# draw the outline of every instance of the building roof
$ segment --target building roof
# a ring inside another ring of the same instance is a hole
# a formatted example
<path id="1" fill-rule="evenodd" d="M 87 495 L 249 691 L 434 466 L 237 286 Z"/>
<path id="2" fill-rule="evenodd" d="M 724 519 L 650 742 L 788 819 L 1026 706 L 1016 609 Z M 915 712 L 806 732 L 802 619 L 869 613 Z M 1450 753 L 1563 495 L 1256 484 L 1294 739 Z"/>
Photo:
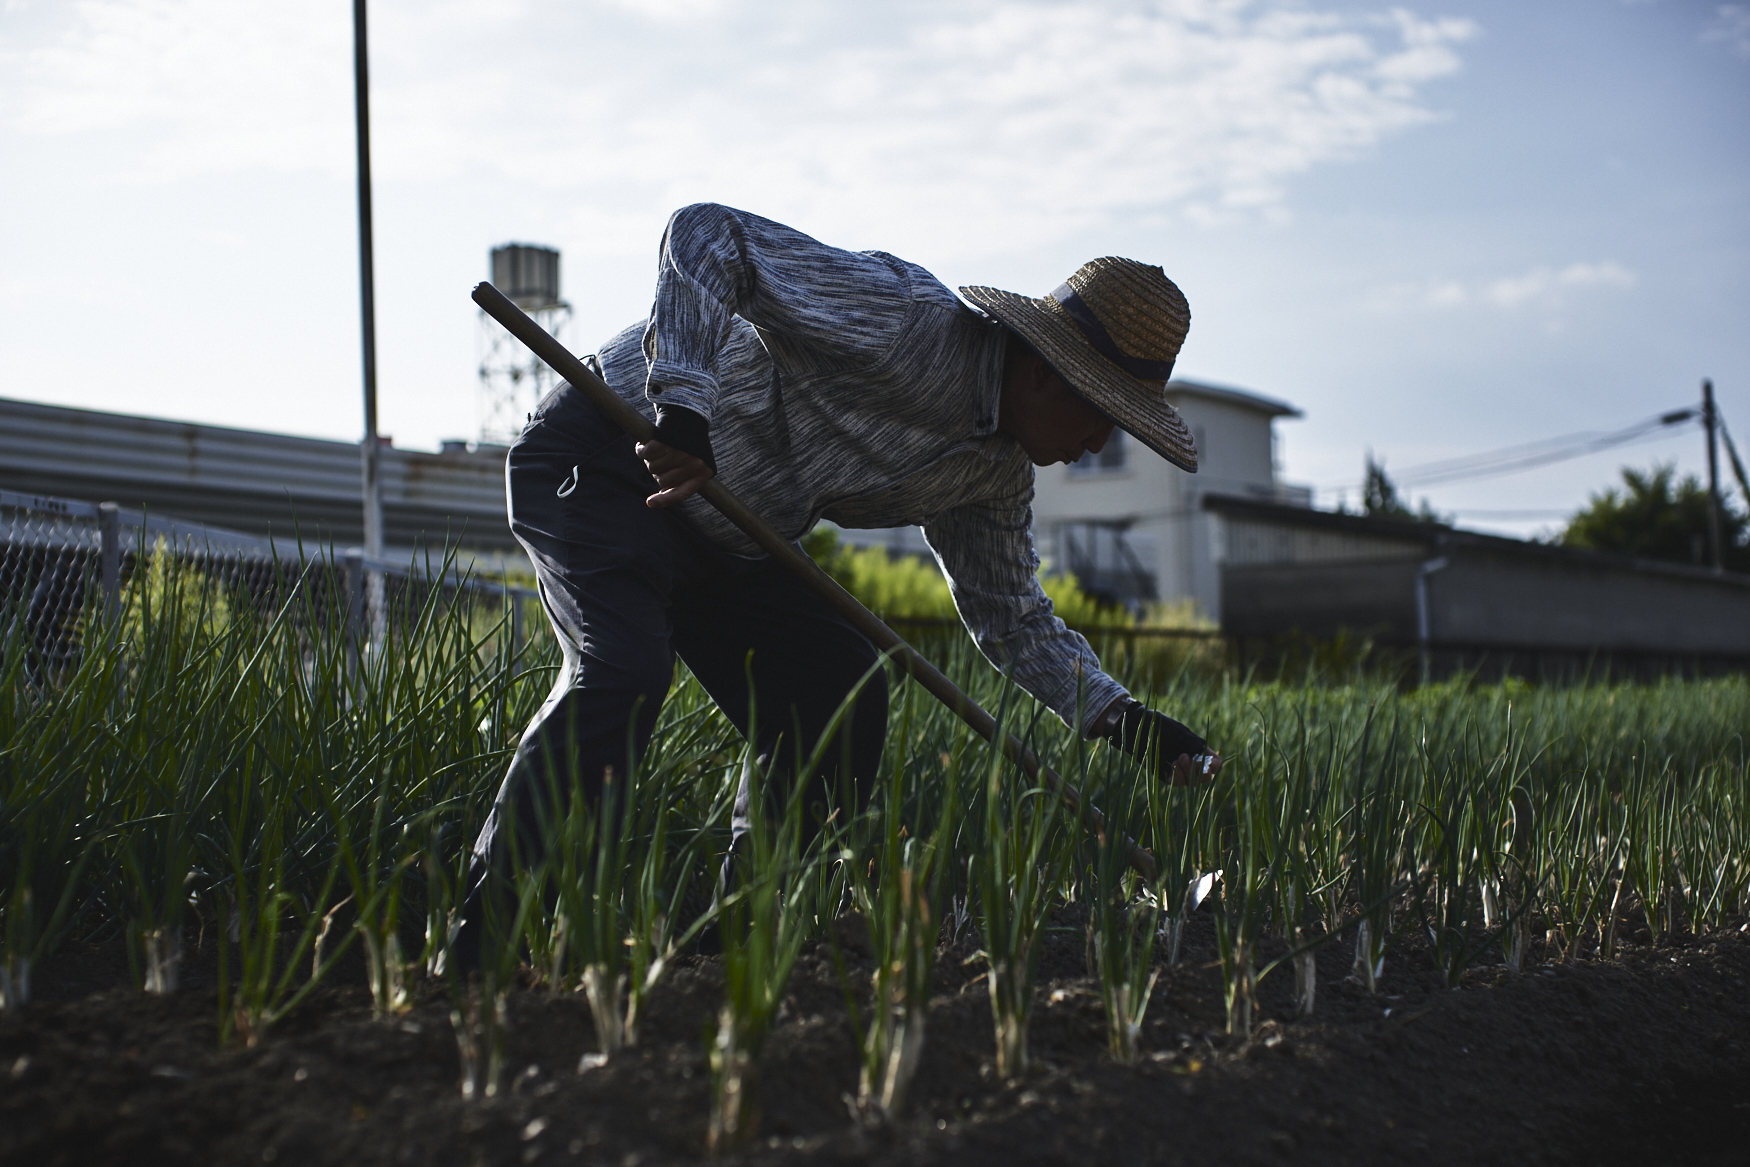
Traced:
<path id="1" fill-rule="evenodd" d="M 1301 410 L 1283 401 L 1244 390 L 1179 379 L 1167 382 L 1166 391 L 1169 396 L 1176 394 L 1198 397 L 1262 413 L 1270 417 L 1284 417 L 1299 418 L 1305 416 Z"/>

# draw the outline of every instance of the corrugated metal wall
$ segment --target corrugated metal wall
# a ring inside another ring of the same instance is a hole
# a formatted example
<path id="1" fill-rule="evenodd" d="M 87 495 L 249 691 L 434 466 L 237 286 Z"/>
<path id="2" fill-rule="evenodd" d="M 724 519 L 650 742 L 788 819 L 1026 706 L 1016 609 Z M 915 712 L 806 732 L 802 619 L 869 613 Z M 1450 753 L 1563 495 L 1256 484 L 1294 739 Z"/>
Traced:
<path id="1" fill-rule="evenodd" d="M 1373 562 L 1419 559 L 1426 554 L 1426 543 L 1348 532 L 1309 529 L 1285 524 L 1234 518 L 1226 521 L 1222 562 L 1236 567 L 1295 564 Z"/>
<path id="2" fill-rule="evenodd" d="M 329 540 L 348 546 L 362 540 L 360 454 L 356 444 L 65 408 L 0 398 L 0 489 L 120 504 L 168 516 L 254 534 Z M 518 552 L 507 526 L 501 447 L 433 453 L 385 449 L 382 466 L 387 545 L 397 549 L 455 541 L 486 553 Z"/>

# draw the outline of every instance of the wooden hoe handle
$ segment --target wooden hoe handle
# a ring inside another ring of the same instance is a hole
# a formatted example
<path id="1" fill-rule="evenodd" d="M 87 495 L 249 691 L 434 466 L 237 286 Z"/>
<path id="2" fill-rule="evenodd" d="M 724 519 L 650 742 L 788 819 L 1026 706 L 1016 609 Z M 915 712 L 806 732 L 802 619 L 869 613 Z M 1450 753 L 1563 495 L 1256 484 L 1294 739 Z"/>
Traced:
<path id="1" fill-rule="evenodd" d="M 908 674 L 986 740 L 995 743 L 1031 780 L 1043 782 L 1073 810 L 1083 810 L 1095 830 L 1104 836 L 1107 820 L 1095 806 L 1084 806 L 1082 796 L 1012 734 L 1000 734 L 995 719 L 846 590 L 793 543 L 781 537 L 714 477 L 697 492 L 775 559 L 786 566 L 829 603 L 879 649 L 890 654 Z M 472 292 L 472 299 L 560 376 L 585 395 L 605 415 L 640 443 L 656 440 L 654 425 L 490 283 L 481 281 Z M 1126 839 L 1131 864 L 1144 878 L 1154 879 L 1155 865 L 1152 854 Z"/>

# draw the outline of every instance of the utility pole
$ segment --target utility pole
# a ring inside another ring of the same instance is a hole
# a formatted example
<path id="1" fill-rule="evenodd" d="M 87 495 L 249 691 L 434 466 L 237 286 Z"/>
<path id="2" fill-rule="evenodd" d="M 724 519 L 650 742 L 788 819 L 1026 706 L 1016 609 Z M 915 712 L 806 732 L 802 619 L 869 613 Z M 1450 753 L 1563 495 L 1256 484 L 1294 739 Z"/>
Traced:
<path id="1" fill-rule="evenodd" d="M 357 156 L 364 420 L 365 430 L 361 453 L 364 549 L 367 557 L 379 561 L 383 554 L 383 518 L 380 485 L 380 447 L 378 424 L 374 314 L 374 279 L 366 21 L 366 0 L 353 0 L 355 51 L 355 99 Z M 380 572 L 370 571 L 368 589 L 374 641 L 381 629 L 384 583 Z"/>
<path id="2" fill-rule="evenodd" d="M 357 159 L 364 415 L 365 425 L 362 459 L 365 551 L 371 557 L 382 556 L 382 513 L 378 470 L 379 452 L 374 313 L 374 279 L 366 24 L 366 0 L 353 0 L 355 46 L 355 92 Z"/>
<path id="3" fill-rule="evenodd" d="M 1718 421 L 1711 379 L 1704 379 L 1702 384 L 1703 394 L 1703 421 L 1707 438 L 1707 456 L 1709 480 L 1708 509 L 1709 532 L 1713 572 L 1723 572 L 1723 553 L 1718 475 Z"/>

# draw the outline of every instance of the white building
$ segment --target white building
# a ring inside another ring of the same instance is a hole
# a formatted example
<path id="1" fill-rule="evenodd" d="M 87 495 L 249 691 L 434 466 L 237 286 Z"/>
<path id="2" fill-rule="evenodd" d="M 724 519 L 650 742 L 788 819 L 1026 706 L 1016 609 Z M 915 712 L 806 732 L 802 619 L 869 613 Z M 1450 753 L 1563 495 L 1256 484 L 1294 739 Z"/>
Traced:
<path id="1" fill-rule="evenodd" d="M 1194 600 L 1201 615 L 1220 620 L 1221 519 L 1201 506 L 1203 495 L 1224 493 L 1309 507 L 1311 490 L 1280 484 L 1273 423 L 1278 417 L 1300 418 L 1300 410 L 1280 401 L 1235 389 L 1179 380 L 1169 382 L 1166 394 L 1192 431 L 1200 457 L 1199 473 L 1186 474 L 1119 430 L 1099 455 L 1088 456 L 1072 466 L 1058 465 L 1037 470 L 1033 533 L 1040 553 L 1053 568 L 1073 572 L 1088 590 L 1115 601 L 1132 604 L 1154 600 Z M 843 531 L 844 540 L 861 546 L 880 545 L 895 553 L 928 554 L 917 527 L 886 531 Z"/>
<path id="2" fill-rule="evenodd" d="M 1279 483 L 1274 419 L 1303 416 L 1294 406 L 1249 392 L 1176 379 L 1167 385 L 1167 396 L 1192 432 L 1199 454 L 1199 472 L 1188 475 L 1119 430 L 1099 455 L 1090 455 L 1073 465 L 1038 469 L 1033 527 L 1039 552 L 1056 567 L 1075 573 L 1087 589 L 1119 602 L 1192 599 L 1203 616 L 1220 620 L 1220 519 L 1201 506 L 1204 494 L 1237 495 L 1310 506 L 1311 491 Z"/>

